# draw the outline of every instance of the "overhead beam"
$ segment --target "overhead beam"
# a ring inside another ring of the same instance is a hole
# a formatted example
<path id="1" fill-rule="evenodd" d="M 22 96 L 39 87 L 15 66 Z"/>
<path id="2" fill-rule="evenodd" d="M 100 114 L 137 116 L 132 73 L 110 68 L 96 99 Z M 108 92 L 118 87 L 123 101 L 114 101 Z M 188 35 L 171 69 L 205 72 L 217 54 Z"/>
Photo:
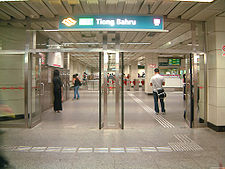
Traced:
<path id="1" fill-rule="evenodd" d="M 185 50 L 167 49 L 120 49 L 119 52 L 132 53 L 155 53 L 176 54 L 185 54 L 192 53 L 195 51 L 189 50 Z M 87 53 L 98 52 L 102 52 L 107 51 L 101 48 L 63 48 L 61 49 L 29 49 L 28 53 L 29 52 L 33 53 L 42 52 L 48 53 L 53 52 L 82 52 Z M 25 51 L 23 50 L 0 50 L 0 54 L 5 54 L 9 52 L 14 52 L 12 53 L 18 52 L 22 53 Z M 197 51 L 194 53 L 205 53 L 202 51 Z M 109 51 L 109 52 L 111 51 L 112 52 L 113 50 L 106 50 Z"/>
<path id="2" fill-rule="evenodd" d="M 41 17 L 37 19 L 31 19 L 33 18 L 25 17 L 27 18 L 22 20 L 20 19 L 11 18 L 10 20 L 4 20 L 0 19 L 0 22 L 3 23 L 21 22 L 27 22 L 31 23 L 44 22 L 59 21 L 59 16 L 56 16 L 52 18 L 47 18 L 43 16 L 39 16 Z M 167 16 L 164 16 L 164 22 L 180 23 L 199 23 L 203 21 L 195 21 L 186 19 L 176 18 L 167 18 Z"/>

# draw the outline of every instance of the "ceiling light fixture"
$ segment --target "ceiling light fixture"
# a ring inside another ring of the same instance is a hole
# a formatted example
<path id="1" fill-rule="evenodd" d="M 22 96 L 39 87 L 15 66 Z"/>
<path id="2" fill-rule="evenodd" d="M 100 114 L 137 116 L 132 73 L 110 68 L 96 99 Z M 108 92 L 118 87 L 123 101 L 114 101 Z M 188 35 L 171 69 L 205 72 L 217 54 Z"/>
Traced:
<path id="1" fill-rule="evenodd" d="M 75 43 L 71 42 L 64 42 L 66 43 L 62 43 L 62 45 L 97 45 L 102 44 L 104 43 L 94 42 L 73 42 Z M 122 45 L 149 45 L 152 43 L 148 42 L 130 42 L 126 43 L 119 43 Z M 110 42 L 106 44 L 113 45 L 117 43 L 113 43 Z"/>

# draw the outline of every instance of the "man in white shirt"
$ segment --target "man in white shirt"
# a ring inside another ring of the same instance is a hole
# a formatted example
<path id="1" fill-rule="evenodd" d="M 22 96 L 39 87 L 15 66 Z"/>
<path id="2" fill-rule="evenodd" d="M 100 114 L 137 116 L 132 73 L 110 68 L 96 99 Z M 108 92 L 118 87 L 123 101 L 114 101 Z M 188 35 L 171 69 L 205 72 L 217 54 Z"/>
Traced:
<path id="1" fill-rule="evenodd" d="M 153 86 L 153 89 L 154 103 L 155 112 L 158 116 L 159 112 L 158 99 L 159 99 L 158 96 L 158 89 L 162 89 L 162 86 L 165 85 L 165 81 L 164 77 L 159 74 L 159 69 L 157 68 L 154 69 L 155 74 L 150 80 L 150 86 Z M 161 108 L 162 114 L 165 114 L 165 107 L 164 101 L 163 97 L 162 100 L 160 97 Z"/>

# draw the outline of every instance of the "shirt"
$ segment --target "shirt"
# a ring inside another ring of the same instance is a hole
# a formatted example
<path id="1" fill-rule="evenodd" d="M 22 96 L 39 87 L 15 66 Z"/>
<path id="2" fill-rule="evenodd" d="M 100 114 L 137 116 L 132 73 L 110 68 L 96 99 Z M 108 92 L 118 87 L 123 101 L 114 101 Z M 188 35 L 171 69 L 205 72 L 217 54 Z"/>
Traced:
<path id="1" fill-rule="evenodd" d="M 155 74 L 150 80 L 150 83 L 152 83 L 154 93 L 155 92 L 157 92 L 157 89 L 162 88 L 163 81 L 164 83 L 165 81 L 164 77 L 159 74 Z"/>

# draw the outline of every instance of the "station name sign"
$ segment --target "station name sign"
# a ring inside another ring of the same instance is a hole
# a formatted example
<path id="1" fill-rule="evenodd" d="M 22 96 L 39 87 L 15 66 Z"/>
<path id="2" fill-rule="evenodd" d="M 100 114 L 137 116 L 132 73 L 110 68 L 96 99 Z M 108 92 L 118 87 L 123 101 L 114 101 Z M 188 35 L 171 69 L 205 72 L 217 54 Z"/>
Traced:
<path id="1" fill-rule="evenodd" d="M 163 31 L 164 27 L 164 21 L 162 16 L 118 16 L 98 15 L 84 15 L 86 16 L 60 17 L 59 24 L 59 29 L 62 30 L 80 31 L 84 30 L 89 31 L 106 31 L 104 30 L 111 31 L 159 31 Z"/>

